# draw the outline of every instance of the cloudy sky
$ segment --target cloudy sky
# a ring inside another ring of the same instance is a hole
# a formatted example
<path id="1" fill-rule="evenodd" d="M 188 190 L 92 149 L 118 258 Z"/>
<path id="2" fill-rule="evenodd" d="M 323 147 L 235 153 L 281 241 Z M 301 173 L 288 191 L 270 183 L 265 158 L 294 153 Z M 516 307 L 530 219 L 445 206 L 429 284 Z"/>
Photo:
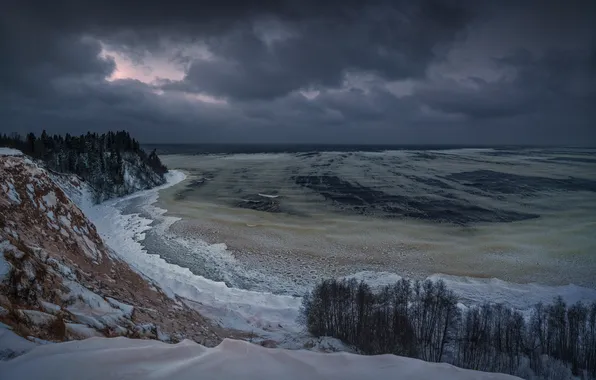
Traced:
<path id="1" fill-rule="evenodd" d="M 0 132 L 28 132 L 72 133 L 126 129 L 143 142 L 320 143 L 571 144 L 596 145 L 596 3 L 592 0 L 539 1 L 425 0 L 235 0 L 169 1 L 64 0 L 48 1 L 4 0 L 0 14 Z"/>

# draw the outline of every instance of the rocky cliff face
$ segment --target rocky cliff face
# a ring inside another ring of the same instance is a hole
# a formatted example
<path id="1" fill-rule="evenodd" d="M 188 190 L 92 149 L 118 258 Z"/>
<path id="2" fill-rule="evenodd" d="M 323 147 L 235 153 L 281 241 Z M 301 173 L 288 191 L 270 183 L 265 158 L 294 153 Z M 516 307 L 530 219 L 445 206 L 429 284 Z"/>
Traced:
<path id="1" fill-rule="evenodd" d="M 152 283 L 134 271 L 104 244 L 93 225 L 43 168 L 23 156 L 4 155 L 0 153 L 0 321 L 17 333 L 32 340 L 61 341 L 96 336 L 122 336 L 177 341 L 188 338 L 210 346 L 218 344 L 221 340 L 216 331 L 206 320 L 179 300 L 170 298 Z M 75 188 L 83 186 L 75 176 L 60 176 L 61 184 Z"/>
<path id="2" fill-rule="evenodd" d="M 44 131 L 38 138 L 31 132 L 25 137 L 0 135 L 0 147 L 9 147 L 18 150 L 43 163 L 44 167 L 52 172 L 75 174 L 84 180 L 92 194 L 92 200 L 96 203 L 115 197 L 126 195 L 142 189 L 148 189 L 165 183 L 165 174 L 168 170 L 161 162 L 155 150 L 148 154 L 141 148 L 139 143 L 127 131 L 109 132 L 103 134 L 91 133 L 78 136 L 64 135 L 49 135 Z"/>
<path id="3" fill-rule="evenodd" d="M 130 194 L 137 191 L 149 189 L 164 184 L 165 180 L 163 174 L 156 171 L 145 162 L 138 154 L 131 152 L 125 152 L 121 154 L 121 160 L 116 162 L 116 174 L 106 168 L 108 165 L 93 166 L 86 179 L 93 192 L 95 202 L 101 202 L 105 200 Z M 89 157 L 86 161 L 92 161 L 97 158 Z M 109 155 L 105 152 L 104 156 L 109 159 Z"/>

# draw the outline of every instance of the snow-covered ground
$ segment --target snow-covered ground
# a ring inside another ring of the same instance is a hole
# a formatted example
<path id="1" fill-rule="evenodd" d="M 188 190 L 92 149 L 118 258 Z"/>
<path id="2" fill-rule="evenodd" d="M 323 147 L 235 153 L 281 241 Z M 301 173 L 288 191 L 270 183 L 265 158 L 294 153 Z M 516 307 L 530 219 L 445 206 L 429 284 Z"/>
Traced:
<path id="1" fill-rule="evenodd" d="M 28 351 L 36 347 L 36 344 L 26 339 L 21 337 L 13 332 L 7 325 L 0 323 L 0 361 L 19 355 Z"/>
<path id="2" fill-rule="evenodd" d="M 24 154 L 20 151 L 16 149 L 8 148 L 4 147 L 0 147 L 0 157 L 1 155 L 12 156 L 20 156 Z"/>
<path id="3" fill-rule="evenodd" d="M 327 354 L 293 350 L 270 349 L 238 340 L 225 340 L 216 348 L 207 348 L 187 340 L 175 345 L 166 344 L 158 341 L 134 340 L 123 338 L 93 338 L 82 341 L 77 341 L 36 347 L 31 351 L 10 361 L 0 362 L 0 373 L 3 379 L 70 379 L 80 378 L 101 380 L 115 376 L 120 379 L 211 379 L 235 379 L 252 380 L 276 379 L 299 380 L 336 379 L 340 380 L 361 379 L 424 380 L 431 379 L 454 380 L 495 380 L 518 379 L 513 376 L 465 370 L 445 364 L 432 363 L 391 355 L 363 356 L 346 353 Z"/>
<path id="4" fill-rule="evenodd" d="M 300 335 L 303 328 L 296 322 L 302 298 L 231 288 L 222 282 L 217 282 L 194 274 L 188 269 L 167 262 L 157 255 L 148 255 L 142 244 L 146 231 L 154 227 L 165 232 L 178 218 L 162 216 L 166 210 L 151 206 L 158 200 L 158 192 L 163 188 L 175 185 L 185 179 L 185 175 L 178 171 L 169 171 L 166 185 L 93 206 L 85 194 L 79 195 L 77 202 L 97 228 L 104 241 L 138 271 L 156 282 L 171 296 L 178 295 L 187 299 L 206 316 L 219 322 L 222 326 L 256 333 L 268 338 L 286 342 L 289 335 Z M 485 302 L 501 302 L 522 311 L 529 311 L 536 302 L 550 303 L 555 296 L 561 295 L 568 303 L 580 301 L 589 302 L 596 300 L 596 290 L 573 285 L 561 286 L 547 286 L 536 284 L 516 284 L 494 279 L 478 279 L 437 274 L 430 279 L 441 279 L 460 296 L 462 303 L 468 306 Z M 364 280 L 373 285 L 381 285 L 396 282 L 400 277 L 393 273 L 360 272 L 349 276 Z M 149 215 L 153 215 L 164 221 L 153 227 L 152 220 L 137 214 L 123 215 L 122 209 L 125 203 L 133 198 L 138 198 Z M 207 249 L 213 248 L 213 252 L 219 252 L 225 245 L 210 246 L 205 243 Z"/>

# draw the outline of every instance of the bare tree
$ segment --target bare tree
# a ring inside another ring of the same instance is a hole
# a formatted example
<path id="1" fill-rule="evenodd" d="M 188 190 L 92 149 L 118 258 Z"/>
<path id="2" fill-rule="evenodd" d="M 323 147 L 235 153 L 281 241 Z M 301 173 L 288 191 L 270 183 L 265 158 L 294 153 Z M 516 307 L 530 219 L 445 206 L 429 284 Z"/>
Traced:
<path id="1" fill-rule="evenodd" d="M 435 282 L 429 280 L 412 282 L 403 279 L 394 284 L 374 291 L 365 283 L 354 280 L 324 280 L 303 298 L 301 321 L 313 335 L 335 337 L 367 354 L 391 353 L 437 362 L 446 361 L 461 367 L 484 371 L 501 372 L 537 379 L 563 379 L 577 376 L 583 379 L 596 379 L 596 302 L 588 307 L 580 302 L 568 307 L 560 296 L 550 305 L 536 304 L 527 322 L 521 313 L 501 304 L 485 304 L 459 311 L 457 297 L 441 281 Z"/>

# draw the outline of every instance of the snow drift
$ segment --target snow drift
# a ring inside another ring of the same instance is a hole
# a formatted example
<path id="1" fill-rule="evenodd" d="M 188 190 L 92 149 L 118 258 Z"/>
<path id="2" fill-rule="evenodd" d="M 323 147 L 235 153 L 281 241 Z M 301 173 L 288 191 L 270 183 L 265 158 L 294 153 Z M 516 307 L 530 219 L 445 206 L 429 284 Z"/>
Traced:
<path id="1" fill-rule="evenodd" d="M 519 379 L 508 375 L 480 372 L 462 369 L 445 364 L 430 363 L 419 360 L 389 355 L 363 356 L 346 353 L 327 354 L 302 351 L 264 348 L 247 342 L 226 339 L 218 347 L 208 348 L 187 340 L 175 345 L 166 344 L 158 341 L 134 340 L 123 338 L 92 338 L 84 341 L 71 342 L 37 347 L 26 354 L 5 362 L 0 362 L 0 372 L 5 379 L 63 379 L 68 378 L 103 379 L 112 377 L 116 374 L 119 379 L 190 379 L 231 379 L 256 380 L 275 379 L 298 380 L 336 379 L 341 380 L 361 379 L 426 380 L 431 379 L 454 380 L 496 380 Z"/>

